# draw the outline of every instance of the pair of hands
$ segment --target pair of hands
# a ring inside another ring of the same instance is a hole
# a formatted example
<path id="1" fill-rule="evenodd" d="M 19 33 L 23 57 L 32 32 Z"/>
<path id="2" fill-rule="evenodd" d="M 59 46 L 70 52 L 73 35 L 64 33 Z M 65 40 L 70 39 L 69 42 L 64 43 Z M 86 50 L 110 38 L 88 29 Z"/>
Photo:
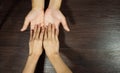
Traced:
<path id="1" fill-rule="evenodd" d="M 44 13 L 44 10 L 42 9 L 32 9 L 28 14 L 25 19 L 23 27 L 22 27 L 21 31 L 25 31 L 29 25 L 30 23 L 30 28 L 31 30 L 34 29 L 35 26 L 37 25 L 44 26 L 48 26 L 50 24 L 54 24 L 55 28 L 58 29 L 59 29 L 59 26 L 61 22 L 63 27 L 66 31 L 69 31 L 70 30 L 67 24 L 66 19 L 65 17 L 59 9 L 48 8 Z"/>
<path id="2" fill-rule="evenodd" d="M 48 27 L 44 28 L 46 27 L 42 27 L 38 25 L 34 27 L 34 31 L 33 29 L 30 34 L 29 49 L 29 55 L 33 55 L 40 56 L 42 53 L 44 47 L 46 53 L 48 56 L 54 54 L 58 53 L 59 51 L 59 46 L 58 33 L 59 33 L 58 30 L 56 30 L 54 25 L 48 25 Z"/>

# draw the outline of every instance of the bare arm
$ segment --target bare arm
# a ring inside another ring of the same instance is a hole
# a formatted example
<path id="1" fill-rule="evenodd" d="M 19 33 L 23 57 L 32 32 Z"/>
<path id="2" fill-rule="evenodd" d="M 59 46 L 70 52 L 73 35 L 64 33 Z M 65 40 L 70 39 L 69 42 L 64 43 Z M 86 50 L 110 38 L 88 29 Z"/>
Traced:
<path id="1" fill-rule="evenodd" d="M 49 8 L 60 9 L 62 0 L 50 0 L 49 7 Z"/>
<path id="2" fill-rule="evenodd" d="M 72 72 L 64 62 L 59 54 L 55 54 L 48 56 L 48 57 L 50 61 L 54 67 L 57 73 L 72 73 Z"/>
<path id="3" fill-rule="evenodd" d="M 44 0 L 32 0 L 32 9 L 44 9 Z"/>
<path id="4" fill-rule="evenodd" d="M 26 64 L 26 65 L 22 73 L 34 73 L 34 72 L 37 62 L 39 58 L 38 56 L 32 55 L 30 56 L 29 56 L 27 61 Z"/>
<path id="5" fill-rule="evenodd" d="M 25 31 L 28 27 L 30 23 L 30 29 L 33 30 L 36 24 L 37 25 L 42 25 L 43 27 L 44 23 L 43 25 L 44 19 L 44 0 L 32 0 L 32 8 L 30 12 L 29 12 L 25 18 L 23 26 L 21 29 L 21 31 Z"/>
<path id="6" fill-rule="evenodd" d="M 48 25 L 48 29 L 46 30 L 45 31 L 44 39 L 43 44 L 45 51 L 50 61 L 55 69 L 57 73 L 72 73 L 72 72 L 64 62 L 60 56 L 59 53 L 59 44 L 58 35 L 58 31 L 54 29 L 54 25 L 50 26 L 52 25 Z"/>
<path id="7" fill-rule="evenodd" d="M 44 30 L 43 31 L 40 27 L 36 28 L 38 27 L 35 27 L 35 31 L 34 32 L 32 36 L 32 34 L 30 35 L 29 48 L 31 48 L 30 51 L 31 49 L 31 53 L 28 57 L 25 67 L 23 71 L 23 73 L 34 73 L 35 68 L 38 60 L 40 56 L 42 53 L 42 42 Z M 41 31 L 41 32 L 40 33 L 40 31 Z M 39 37 L 39 35 L 40 35 L 40 36 Z"/>
<path id="8" fill-rule="evenodd" d="M 59 27 L 60 23 L 61 23 L 63 27 L 66 31 L 70 31 L 70 30 L 67 24 L 66 19 L 62 12 L 60 10 L 61 5 L 62 1 L 63 0 L 50 0 L 49 6 L 48 7 L 46 11 L 45 12 L 45 22 L 44 20 L 46 26 L 47 25 L 51 24 L 55 25 L 56 30 L 57 29 L 59 29 Z"/>

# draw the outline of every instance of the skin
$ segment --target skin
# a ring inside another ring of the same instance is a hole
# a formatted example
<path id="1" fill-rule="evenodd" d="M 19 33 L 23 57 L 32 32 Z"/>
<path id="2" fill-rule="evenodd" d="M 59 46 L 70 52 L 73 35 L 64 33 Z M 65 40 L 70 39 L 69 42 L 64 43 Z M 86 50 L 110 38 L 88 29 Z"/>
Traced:
<path id="1" fill-rule="evenodd" d="M 25 31 L 28 27 L 30 24 L 30 34 L 34 34 L 32 32 L 32 30 L 35 30 L 34 28 L 36 27 L 34 26 L 40 25 L 38 26 L 43 26 L 44 24 L 44 0 L 32 0 L 32 9 L 25 18 L 25 19 L 22 29 L 21 27 L 21 31 Z M 32 53 L 32 48 L 30 48 L 29 55 Z"/>
<path id="2" fill-rule="evenodd" d="M 61 4 L 61 0 L 50 0 L 50 3 L 46 11 L 44 13 L 44 0 L 32 0 L 32 8 L 31 10 L 25 18 L 24 24 L 21 30 L 21 31 L 25 31 L 28 27 L 30 24 L 30 34 L 29 49 L 30 47 L 29 52 L 29 54 L 25 67 L 23 71 L 23 73 L 34 73 L 34 72 L 36 65 L 37 62 L 41 54 L 43 49 L 42 50 L 42 45 L 44 45 L 44 48 L 47 55 L 50 61 L 55 69 L 57 73 L 72 73 L 71 71 L 63 61 L 59 54 L 59 39 L 58 41 L 59 27 L 60 23 L 62 23 L 63 27 L 66 31 L 70 31 L 70 30 L 67 25 L 67 23 L 65 17 L 59 9 L 60 9 Z M 44 30 L 44 25 L 46 28 L 45 33 Z M 43 35 L 44 33 L 44 37 Z"/>
<path id="3" fill-rule="evenodd" d="M 56 26 L 52 25 L 48 25 L 48 29 L 46 30 L 45 31 L 44 39 L 43 44 L 46 54 L 48 57 L 50 61 L 55 69 L 57 73 L 72 73 L 72 72 L 64 62 L 61 57 L 59 51 L 59 45 L 58 34 L 59 32 L 53 28 Z"/>
<path id="4" fill-rule="evenodd" d="M 64 16 L 60 10 L 60 8 L 62 0 L 50 0 L 49 6 L 48 7 L 46 11 L 45 12 L 45 22 L 44 20 L 45 24 L 45 25 L 52 24 L 54 24 L 56 29 L 60 29 L 59 28 L 60 23 L 61 23 L 63 27 L 66 31 L 70 31 L 70 30 L 67 24 L 65 16 Z"/>
<path id="5" fill-rule="evenodd" d="M 36 27 L 35 25 L 35 30 L 32 30 L 30 34 L 29 48 L 30 48 L 29 54 L 30 56 L 33 52 L 33 54 L 41 55 L 42 51 L 42 44 L 44 31 L 43 27 L 40 27 L 38 24 Z M 34 48 L 41 48 L 36 50 Z M 32 34 L 32 32 L 33 32 L 33 33 Z M 40 36 L 39 37 L 39 35 L 40 35 Z"/>
<path id="6" fill-rule="evenodd" d="M 34 73 L 35 68 L 38 60 L 41 54 L 42 54 L 43 48 L 42 50 L 42 45 L 44 30 L 39 26 L 35 26 L 35 32 L 34 30 L 33 34 L 30 35 L 29 47 L 31 52 L 30 53 L 30 55 L 29 55 L 24 69 L 22 73 Z M 31 50 L 32 50 L 33 51 L 31 51 Z M 31 55 L 31 53 L 32 53 L 32 54 Z"/>
<path id="7" fill-rule="evenodd" d="M 44 14 L 44 0 L 32 0 L 32 9 L 25 18 L 24 24 L 21 30 L 21 31 L 25 31 L 28 27 L 30 24 L 30 31 L 33 30 L 35 29 L 33 28 L 37 25 L 41 26 L 45 25 L 43 26 L 48 26 L 50 24 L 54 24 L 56 29 L 59 30 L 59 26 L 61 22 L 63 26 L 63 27 L 66 31 L 70 31 L 70 29 L 68 27 L 65 17 L 60 10 L 60 8 L 62 0 L 50 0 L 49 6 L 48 7 L 46 11 L 45 12 Z M 30 48 L 29 54 L 31 54 L 32 49 Z M 32 34 L 32 32 L 29 33 Z"/>
<path id="8" fill-rule="evenodd" d="M 30 29 L 33 30 L 36 25 L 40 25 L 43 26 L 44 24 L 44 0 L 32 0 L 32 9 L 31 10 L 25 18 L 23 26 L 21 29 L 21 31 L 25 31 L 28 27 L 30 24 Z"/>
<path id="9" fill-rule="evenodd" d="M 48 7 L 44 13 L 44 0 L 32 0 L 32 9 L 25 18 L 25 20 L 22 28 L 21 31 L 25 31 L 28 27 L 30 23 L 30 29 L 33 30 L 34 30 L 34 26 L 36 25 L 47 26 L 50 24 L 54 24 L 56 29 L 59 30 L 59 27 L 60 23 L 61 23 L 63 27 L 66 31 L 70 31 L 70 30 L 67 24 L 65 16 L 64 16 L 60 10 L 60 8 L 62 0 L 50 0 L 49 6 Z"/>
<path id="10" fill-rule="evenodd" d="M 58 34 L 59 34 L 58 30 L 56 30 L 54 25 L 50 25 L 50 23 L 47 28 L 43 28 L 39 26 L 35 26 L 34 30 L 35 29 L 35 31 L 33 32 L 34 33 L 30 35 L 29 47 L 32 48 L 32 54 L 28 56 L 28 58 L 24 69 L 22 73 L 34 73 L 35 68 L 38 60 L 41 54 L 43 49 L 41 48 L 44 47 L 45 52 L 50 61 L 55 69 L 56 72 L 59 73 L 72 73 L 72 72 L 64 62 L 61 57 L 59 51 L 59 45 Z"/>

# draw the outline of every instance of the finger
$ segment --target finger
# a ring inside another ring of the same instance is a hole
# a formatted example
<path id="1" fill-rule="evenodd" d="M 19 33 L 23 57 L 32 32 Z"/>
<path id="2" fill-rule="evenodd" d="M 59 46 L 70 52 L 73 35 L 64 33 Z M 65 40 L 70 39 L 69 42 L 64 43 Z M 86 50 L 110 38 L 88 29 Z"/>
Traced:
<path id="1" fill-rule="evenodd" d="M 55 34 L 55 25 L 52 25 L 52 37 L 54 40 Z"/>
<path id="2" fill-rule="evenodd" d="M 39 39 L 42 40 L 43 39 L 44 31 L 44 27 L 42 27 Z"/>
<path id="3" fill-rule="evenodd" d="M 27 20 L 26 21 L 25 19 L 24 24 L 21 30 L 19 31 L 25 31 L 27 28 L 30 22 Z"/>
<path id="4" fill-rule="evenodd" d="M 33 30 L 30 30 L 30 42 L 33 38 Z"/>
<path id="5" fill-rule="evenodd" d="M 31 43 L 33 39 L 33 34 L 34 30 L 30 30 L 30 35 L 29 46 L 31 46 L 29 49 L 29 57 L 32 53 L 32 45 L 31 47 L 32 44 Z"/>
<path id="6" fill-rule="evenodd" d="M 32 21 L 30 25 L 30 30 L 34 30 L 35 25 L 36 26 Z"/>
<path id="7" fill-rule="evenodd" d="M 55 26 L 55 30 L 59 30 L 60 22 L 56 22 L 54 28 Z"/>
<path id="8" fill-rule="evenodd" d="M 36 38 L 37 26 L 34 27 L 33 39 L 37 39 Z"/>
<path id="9" fill-rule="evenodd" d="M 68 27 L 65 17 L 61 22 L 63 27 L 66 31 L 70 31 L 69 27 Z"/>
<path id="10" fill-rule="evenodd" d="M 58 39 L 59 34 L 59 30 L 55 30 L 55 38 Z"/>
<path id="11" fill-rule="evenodd" d="M 52 31 L 51 26 L 53 25 L 49 24 L 48 27 L 48 37 L 50 40 L 52 36 L 52 32 L 51 29 Z"/>
<path id="12" fill-rule="evenodd" d="M 36 39 L 40 38 L 39 37 L 40 32 L 41 28 L 38 24 L 37 26 L 36 35 Z"/>
<path id="13" fill-rule="evenodd" d="M 55 24 L 54 24 L 56 29 L 57 29 L 58 31 L 59 27 L 60 22 L 58 21 L 56 21 Z"/>
<path id="14" fill-rule="evenodd" d="M 48 39 L 47 38 L 47 29 L 45 27 L 45 29 L 44 33 L 45 31 L 44 36 L 44 40 Z"/>

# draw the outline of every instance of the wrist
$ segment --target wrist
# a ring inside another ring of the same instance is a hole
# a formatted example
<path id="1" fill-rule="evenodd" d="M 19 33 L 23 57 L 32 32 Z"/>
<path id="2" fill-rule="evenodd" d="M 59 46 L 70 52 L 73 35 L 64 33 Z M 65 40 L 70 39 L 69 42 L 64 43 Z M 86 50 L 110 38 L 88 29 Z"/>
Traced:
<path id="1" fill-rule="evenodd" d="M 32 54 L 28 56 L 34 58 L 36 59 L 39 58 L 41 54 Z"/>
<path id="2" fill-rule="evenodd" d="M 44 0 L 32 0 L 32 9 L 44 9 Z"/>
<path id="3" fill-rule="evenodd" d="M 49 7 L 46 9 L 57 10 L 61 10 L 59 8 Z"/>
<path id="4" fill-rule="evenodd" d="M 47 53 L 47 56 L 50 58 L 52 58 L 60 56 L 61 55 L 57 52 L 55 53 Z"/>
<path id="5" fill-rule="evenodd" d="M 46 9 L 50 9 L 59 10 L 61 8 L 53 7 L 55 6 L 50 6 Z"/>
<path id="6" fill-rule="evenodd" d="M 50 0 L 50 4 L 49 4 L 48 8 L 59 9 L 60 9 L 62 0 Z"/>
<path id="7" fill-rule="evenodd" d="M 32 10 L 35 10 L 44 11 L 44 8 L 32 8 Z"/>

